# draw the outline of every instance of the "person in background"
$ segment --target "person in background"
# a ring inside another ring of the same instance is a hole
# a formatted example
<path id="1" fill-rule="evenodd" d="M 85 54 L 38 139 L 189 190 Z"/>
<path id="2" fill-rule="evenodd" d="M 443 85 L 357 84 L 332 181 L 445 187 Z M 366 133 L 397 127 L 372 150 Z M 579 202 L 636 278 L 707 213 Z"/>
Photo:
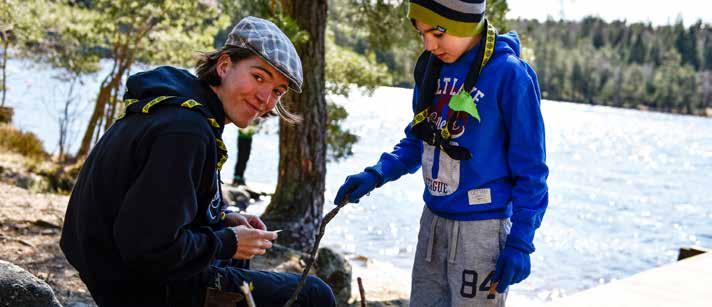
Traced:
<path id="1" fill-rule="evenodd" d="M 234 170 L 233 181 L 233 185 L 237 186 L 242 185 L 246 185 L 245 176 L 244 176 L 248 161 L 251 153 L 252 141 L 253 136 L 257 129 L 257 124 L 250 124 L 248 127 L 239 129 L 238 131 L 237 146 L 237 155 L 238 155 Z"/>
<path id="2" fill-rule="evenodd" d="M 442 0 L 410 0 L 408 16 L 423 40 L 424 51 L 416 63 L 414 75 L 416 81 L 412 103 L 414 118 L 405 129 L 405 136 L 391 152 L 383 153 L 377 163 L 361 172 L 347 177 L 335 196 L 334 203 L 356 202 L 370 191 L 404 175 L 421 169 L 424 181 L 424 203 L 412 275 L 410 306 L 504 306 L 509 285 L 523 281 L 530 273 L 530 254 L 536 250 L 533 244 L 535 230 L 539 227 L 548 204 L 547 176 L 544 125 L 540 107 L 540 90 L 536 74 L 520 56 L 520 44 L 516 33 L 497 34 L 495 28 L 484 17 L 486 1 Z M 498 293 L 488 293 L 494 282 Z"/>
<path id="3" fill-rule="evenodd" d="M 277 232 L 269 231 L 257 216 L 227 212 L 221 196 L 220 170 L 228 155 L 221 137 L 225 125 L 232 123 L 243 129 L 254 119 L 275 109 L 282 118 L 294 124 L 296 117 L 281 106 L 280 99 L 290 89 L 300 93 L 303 80 L 301 62 L 291 41 L 271 22 L 253 17 L 243 18 L 232 30 L 224 46 L 219 50 L 203 54 L 196 65 L 196 76 L 185 70 L 164 66 L 128 77 L 125 97 L 126 111 L 105 134 L 92 150 L 82 168 L 69 200 L 60 245 L 68 261 L 76 268 L 97 304 L 103 306 L 202 306 L 225 300 L 244 305 L 242 286 L 249 287 L 257 306 L 281 306 L 290 298 L 300 278 L 296 274 L 253 271 L 235 266 L 235 260 L 248 260 L 265 252 L 277 237 Z M 317 278 L 310 276 L 295 305 L 302 306 L 335 306 L 334 296 L 329 286 Z"/>

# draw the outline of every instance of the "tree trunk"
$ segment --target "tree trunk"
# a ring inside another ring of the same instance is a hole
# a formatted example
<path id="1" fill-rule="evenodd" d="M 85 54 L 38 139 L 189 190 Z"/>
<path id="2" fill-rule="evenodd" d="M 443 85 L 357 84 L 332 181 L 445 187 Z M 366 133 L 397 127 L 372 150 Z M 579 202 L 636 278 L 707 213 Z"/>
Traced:
<path id="1" fill-rule="evenodd" d="M 303 117 L 303 123 L 296 125 L 290 125 L 280 121 L 280 146 L 279 177 L 275 193 L 262 218 L 273 229 L 282 229 L 277 243 L 307 252 L 312 246 L 321 221 L 324 202 L 326 163 L 326 145 L 325 141 L 327 112 L 325 97 L 325 28 L 327 20 L 327 0 L 314 0 L 308 1 L 289 0 L 283 1 L 285 10 L 297 23 L 301 29 L 309 33 L 309 41 L 296 47 L 301 58 L 305 80 L 302 94 L 291 94 L 284 98 L 285 107 Z"/>
<path id="2" fill-rule="evenodd" d="M 8 57 L 9 37 L 4 31 L 2 34 L 3 46 L 3 52 L 1 68 L 2 72 L 2 84 L 0 84 L 0 90 L 2 90 L 2 99 L 0 105 L 0 107 L 4 107 L 6 96 L 7 89 L 6 86 L 7 82 L 6 81 L 6 77 L 7 61 Z"/>
<path id="3" fill-rule="evenodd" d="M 114 87 L 112 95 L 110 97 L 109 103 L 109 107 L 105 120 L 104 131 L 108 130 L 111 126 L 113 123 L 116 116 L 116 110 L 119 105 L 118 98 L 121 87 L 119 84 L 118 86 Z"/>
<path id="4" fill-rule="evenodd" d="M 67 142 L 69 131 L 69 127 L 71 122 L 73 121 L 72 114 L 70 114 L 70 107 L 74 101 L 73 92 L 76 84 L 78 80 L 78 76 L 74 75 L 71 80 L 61 115 L 59 117 L 59 122 L 58 159 L 59 163 L 64 163 L 66 161 L 65 156 L 66 156 Z"/>
<path id="5" fill-rule="evenodd" d="M 85 157 L 88 153 L 92 145 L 93 138 L 94 134 L 102 115 L 104 115 L 104 111 L 110 89 L 108 86 L 102 86 L 99 91 L 93 112 L 91 116 L 83 137 L 81 143 L 80 147 L 76 155 L 77 158 Z M 107 78 L 111 78 L 109 75 Z"/>
<path id="6" fill-rule="evenodd" d="M 119 62 L 117 71 L 112 71 L 105 79 L 97 96 L 94 110 L 88 124 L 79 149 L 76 156 L 79 159 L 86 156 L 94 143 L 93 139 L 94 136 L 102 133 L 96 129 L 101 129 L 100 121 L 106 117 L 106 107 L 115 88 L 119 86 L 123 75 L 128 69 L 128 65 L 124 65 L 122 59 L 116 59 L 115 61 Z"/>

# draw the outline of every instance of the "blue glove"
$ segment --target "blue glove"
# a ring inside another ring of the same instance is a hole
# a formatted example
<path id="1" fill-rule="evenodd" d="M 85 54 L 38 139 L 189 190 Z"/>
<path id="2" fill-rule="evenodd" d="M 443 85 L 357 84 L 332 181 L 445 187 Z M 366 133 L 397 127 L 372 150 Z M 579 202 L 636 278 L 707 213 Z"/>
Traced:
<path id="1" fill-rule="evenodd" d="M 363 172 L 356 174 L 347 177 L 344 184 L 339 189 L 334 200 L 334 205 L 339 205 L 343 203 L 346 198 L 348 198 L 348 202 L 354 203 L 358 203 L 360 198 L 374 189 L 378 184 L 380 179 L 377 173 L 368 170 Z"/>
<path id="2" fill-rule="evenodd" d="M 506 245 L 504 249 L 501 251 L 496 263 L 495 272 L 492 281 L 498 283 L 496 290 L 500 293 L 504 293 L 509 285 L 515 284 L 520 282 L 528 277 L 530 273 L 531 266 L 529 253 L 523 251 L 513 246 Z"/>

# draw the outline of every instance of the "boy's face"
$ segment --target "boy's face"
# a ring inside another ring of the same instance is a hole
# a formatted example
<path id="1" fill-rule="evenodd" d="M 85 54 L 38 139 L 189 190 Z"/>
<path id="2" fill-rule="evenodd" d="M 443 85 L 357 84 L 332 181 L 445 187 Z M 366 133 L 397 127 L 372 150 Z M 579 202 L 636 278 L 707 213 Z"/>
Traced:
<path id="1" fill-rule="evenodd" d="M 472 48 L 479 42 L 481 35 L 479 35 L 472 37 L 462 37 L 454 36 L 438 30 L 433 26 L 420 21 L 416 20 L 415 25 L 423 41 L 425 50 L 430 52 L 442 61 L 446 63 L 453 63 L 464 53 Z"/>
<path id="2" fill-rule="evenodd" d="M 222 80 L 220 85 L 213 88 L 222 102 L 226 117 L 226 123 L 231 122 L 241 128 L 246 127 L 254 118 L 259 117 L 272 110 L 278 101 L 288 91 L 288 81 L 283 75 L 257 55 L 235 63 L 230 60 L 229 56 L 224 55 L 218 60 L 217 71 Z"/>

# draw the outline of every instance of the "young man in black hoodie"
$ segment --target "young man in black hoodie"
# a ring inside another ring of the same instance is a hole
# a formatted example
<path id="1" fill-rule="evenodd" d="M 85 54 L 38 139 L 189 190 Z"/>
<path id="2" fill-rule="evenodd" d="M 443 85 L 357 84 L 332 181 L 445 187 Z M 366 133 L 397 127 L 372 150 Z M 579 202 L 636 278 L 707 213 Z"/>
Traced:
<path id="1" fill-rule="evenodd" d="M 223 49 L 202 55 L 196 67 L 197 78 L 187 71 L 170 67 L 161 67 L 129 77 L 125 96 L 126 112 L 103 136 L 89 155 L 80 173 L 69 202 L 60 244 L 69 261 L 77 270 L 99 306 L 203 306 L 208 287 L 229 293 L 241 293 L 240 286 L 247 282 L 253 288 L 252 293 L 258 306 L 282 306 L 291 295 L 299 279 L 295 274 L 250 271 L 232 266 L 233 260 L 248 260 L 270 248 L 278 233 L 269 231 L 258 217 L 227 212 L 222 202 L 219 173 L 227 155 L 221 136 L 225 124 L 232 123 L 244 128 L 254 119 L 275 108 L 284 119 L 295 121 L 295 117 L 281 107 L 278 100 L 290 89 L 300 92 L 303 79 L 300 59 L 288 38 L 272 22 L 249 16 L 234 26 Z M 296 304 L 303 306 L 335 306 L 334 298 L 330 288 L 318 278 L 310 277 Z"/>

